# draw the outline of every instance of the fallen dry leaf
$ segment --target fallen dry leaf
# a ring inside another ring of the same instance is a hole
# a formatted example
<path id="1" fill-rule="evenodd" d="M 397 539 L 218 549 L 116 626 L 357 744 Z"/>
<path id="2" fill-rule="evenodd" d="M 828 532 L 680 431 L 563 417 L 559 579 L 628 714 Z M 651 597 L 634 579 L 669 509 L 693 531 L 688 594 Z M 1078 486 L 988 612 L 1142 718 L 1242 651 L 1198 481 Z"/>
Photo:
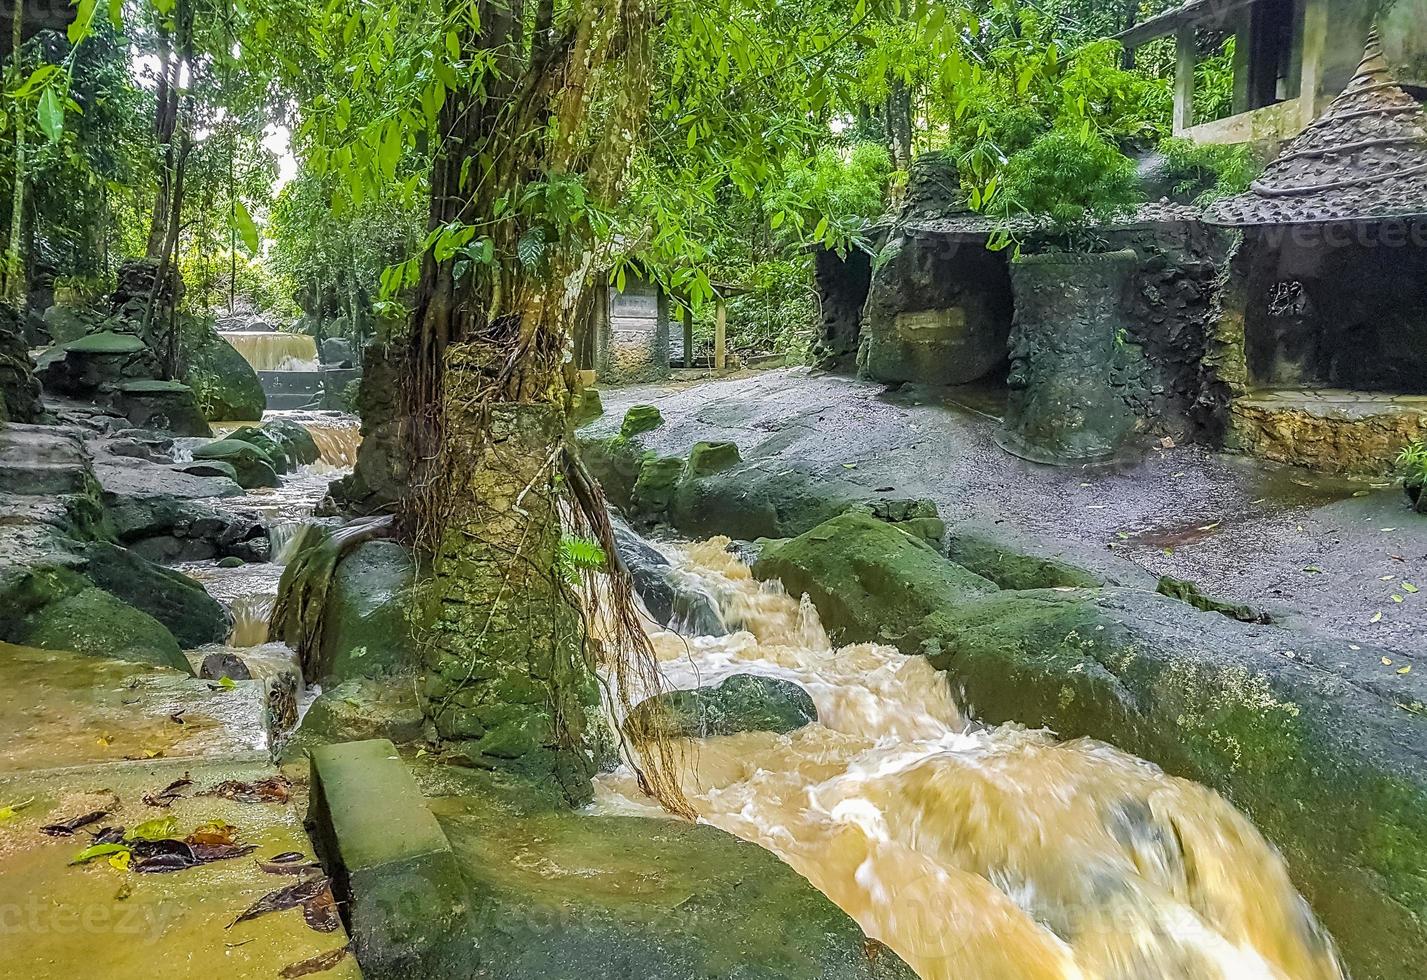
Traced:
<path id="1" fill-rule="evenodd" d="M 112 810 L 97 810 L 60 822 L 40 827 L 40 832 L 49 836 L 71 836 L 81 827 L 97 822 L 110 814 Z"/>
<path id="2" fill-rule="evenodd" d="M 271 892 L 264 896 L 237 917 L 228 927 L 251 920 L 271 912 L 279 911 L 299 906 L 330 888 L 330 878 L 318 877 L 299 882 Z"/>
<path id="3" fill-rule="evenodd" d="M 296 963 L 291 964 L 281 970 L 279 976 L 287 980 L 291 980 L 332 969 L 345 958 L 348 952 L 348 946 L 343 946 L 327 952 Z"/>

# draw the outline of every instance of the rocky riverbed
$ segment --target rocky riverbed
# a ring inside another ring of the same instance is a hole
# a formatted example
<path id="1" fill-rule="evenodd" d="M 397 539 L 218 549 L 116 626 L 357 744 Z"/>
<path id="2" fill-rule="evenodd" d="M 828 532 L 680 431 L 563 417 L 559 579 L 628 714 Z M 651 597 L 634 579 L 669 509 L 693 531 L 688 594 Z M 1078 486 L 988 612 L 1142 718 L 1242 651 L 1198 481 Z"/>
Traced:
<path id="1" fill-rule="evenodd" d="M 1427 598 L 1406 586 L 1427 590 L 1427 522 L 1412 512 L 1400 490 L 1385 480 L 1354 481 L 1212 452 L 1195 446 L 1164 446 L 1129 465 L 1108 469 L 1057 468 L 1026 463 L 996 445 L 998 400 L 974 390 L 899 388 L 790 368 L 720 381 L 613 389 L 603 395 L 609 414 L 584 430 L 594 435 L 613 433 L 629 406 L 648 402 L 662 409 L 666 423 L 643 437 L 649 449 L 678 454 L 697 441 L 732 441 L 744 459 L 766 474 L 834 482 L 850 495 L 931 499 L 955 535 L 997 538 L 1033 554 L 1069 561 L 1126 584 L 1166 575 L 1194 582 L 1207 594 L 1258 608 L 1354 642 L 1419 652 Z"/>

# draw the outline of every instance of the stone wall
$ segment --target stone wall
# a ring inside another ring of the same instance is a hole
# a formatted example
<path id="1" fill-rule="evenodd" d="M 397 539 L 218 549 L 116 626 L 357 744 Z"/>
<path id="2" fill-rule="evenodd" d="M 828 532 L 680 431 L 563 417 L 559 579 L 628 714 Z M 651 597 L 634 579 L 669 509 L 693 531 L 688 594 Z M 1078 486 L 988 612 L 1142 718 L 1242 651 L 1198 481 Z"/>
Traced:
<path id="1" fill-rule="evenodd" d="M 606 303 L 596 302 L 596 360 L 599 377 L 608 383 L 623 384 L 662 380 L 670 375 L 670 328 L 666 296 L 656 284 L 631 275 L 622 292 L 611 285 Z"/>

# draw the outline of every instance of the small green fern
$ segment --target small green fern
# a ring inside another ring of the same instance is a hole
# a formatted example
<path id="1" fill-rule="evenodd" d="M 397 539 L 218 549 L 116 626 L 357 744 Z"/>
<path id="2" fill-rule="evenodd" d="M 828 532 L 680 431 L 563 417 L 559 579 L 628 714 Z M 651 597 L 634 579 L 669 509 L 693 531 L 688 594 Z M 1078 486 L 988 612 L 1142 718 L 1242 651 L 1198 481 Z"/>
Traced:
<path id="1" fill-rule="evenodd" d="M 1417 440 L 1405 446 L 1396 461 L 1396 470 L 1406 487 L 1418 487 L 1427 486 L 1427 441 Z"/>
<path id="2" fill-rule="evenodd" d="M 570 583 L 577 583 L 584 572 L 597 572 L 605 569 L 608 555 L 598 542 L 591 539 L 577 536 L 563 535 L 560 542 L 560 550 L 559 565 L 561 573 Z"/>

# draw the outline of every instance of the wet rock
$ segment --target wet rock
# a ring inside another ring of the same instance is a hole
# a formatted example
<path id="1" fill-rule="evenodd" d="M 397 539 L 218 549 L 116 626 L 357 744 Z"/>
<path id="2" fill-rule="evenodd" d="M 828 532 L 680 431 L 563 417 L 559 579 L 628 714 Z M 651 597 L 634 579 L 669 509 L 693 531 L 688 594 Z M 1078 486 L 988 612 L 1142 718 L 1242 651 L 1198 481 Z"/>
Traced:
<path id="1" fill-rule="evenodd" d="M 48 496 L 91 493 L 93 487 L 89 458 L 81 434 L 73 429 L 48 426 L 10 424 L 0 427 L 0 493 Z"/>
<path id="2" fill-rule="evenodd" d="M 238 473 L 234 466 L 230 463 L 217 460 L 201 460 L 177 465 L 175 469 L 181 472 L 195 476 L 203 477 L 226 478 L 237 484 L 238 480 Z"/>
<path id="3" fill-rule="evenodd" d="M 626 729 L 669 738 L 699 738 L 755 731 L 766 731 L 784 734 L 817 721 L 818 714 L 811 696 L 797 684 L 787 680 L 750 674 L 735 674 L 714 686 L 690 690 L 666 692 L 637 706 L 626 721 Z"/>
<path id="4" fill-rule="evenodd" d="M 85 561 L 82 569 L 87 578 L 100 588 L 163 624 L 184 649 L 226 640 L 232 625 L 228 612 L 199 583 L 181 573 L 154 563 L 131 551 L 105 542 L 94 542 L 85 546 L 82 552 Z"/>
<path id="5" fill-rule="evenodd" d="M 315 745 L 358 741 L 380 738 L 401 745 L 421 741 L 424 719 L 411 677 L 380 680 L 354 678 L 323 690 L 305 714 L 291 748 L 303 751 Z"/>
<path id="6" fill-rule="evenodd" d="M 193 450 L 193 459 L 202 461 L 215 460 L 231 465 L 237 473 L 239 485 L 245 489 L 279 486 L 280 482 L 272 461 L 264 452 L 250 443 L 234 439 L 221 439 Z"/>
<path id="7" fill-rule="evenodd" d="M 320 449 L 309 431 L 299 424 L 288 419 L 276 418 L 264 422 L 260 429 L 271 439 L 280 445 L 294 466 L 309 465 L 318 461 L 321 457 Z"/>
<path id="8" fill-rule="evenodd" d="M 246 563 L 243 558 L 235 556 L 230 556 L 220 559 L 217 563 L 217 567 L 227 569 L 243 567 Z"/>
<path id="9" fill-rule="evenodd" d="M 662 415 L 657 407 L 650 405 L 636 405 L 628 409 L 621 425 L 620 434 L 627 439 L 659 427 L 663 422 Z"/>
<path id="10" fill-rule="evenodd" d="M 181 326 L 183 338 L 183 376 L 196 392 L 199 406 L 208 421 L 259 421 L 266 409 L 266 397 L 255 370 L 216 330 L 198 318 L 185 317 Z"/>
<path id="11" fill-rule="evenodd" d="M 60 305 L 55 305 L 46 310 L 42 317 L 43 324 L 52 344 L 60 346 L 80 338 L 90 333 L 102 331 L 105 317 L 96 311 Z"/>
<path id="12" fill-rule="evenodd" d="M 683 584 L 668 559 L 621 521 L 615 519 L 613 526 L 618 555 L 630 574 L 635 589 L 649 614 L 662 626 L 675 628 L 691 636 L 726 636 L 727 630 L 712 598 Z"/>
<path id="13" fill-rule="evenodd" d="M 112 401 L 113 407 L 133 424 L 141 427 L 167 430 L 183 436 L 208 436 L 212 434 L 204 414 L 200 409 L 192 388 L 182 382 L 147 379 L 122 382 L 116 386 Z"/>
<path id="14" fill-rule="evenodd" d="M 289 455 L 283 441 L 264 429 L 252 426 L 244 426 L 226 435 L 223 441 L 231 441 L 245 443 L 259 450 L 277 474 L 281 475 L 291 472 L 297 464 Z"/>
<path id="15" fill-rule="evenodd" d="M 330 680 L 383 676 L 404 668 L 415 659 L 410 616 L 411 590 L 415 577 L 415 565 L 408 549 L 394 541 L 373 541 L 362 544 L 343 557 L 334 572 L 324 611 L 326 621 L 320 658 L 316 661 L 314 677 Z"/>
<path id="16" fill-rule="evenodd" d="M 208 653 L 201 663 L 198 675 L 201 679 L 216 680 L 227 678 L 236 681 L 253 679 L 251 673 L 245 662 L 235 654 L 227 651 Z"/>
<path id="17" fill-rule="evenodd" d="M 100 588 L 90 588 L 47 604 L 28 617 L 17 632 L 17 642 L 44 649 L 65 650 L 90 656 L 105 657 L 170 667 L 191 675 L 191 668 L 170 631 L 152 617 L 122 602 Z"/>
<path id="18" fill-rule="evenodd" d="M 1028 554 L 1014 549 L 997 539 L 958 529 L 951 537 L 948 554 L 951 561 L 992 581 L 1004 589 L 1095 588 L 1106 584 L 1100 577 L 1089 571 L 1057 559 Z"/>
<path id="19" fill-rule="evenodd" d="M 117 541 L 152 561 L 167 562 L 204 560 L 234 554 L 249 560 L 249 549 L 258 543 L 266 547 L 267 531 L 258 512 L 214 504 L 217 499 L 242 495 L 242 488 L 227 478 L 194 475 L 179 468 L 128 459 L 108 460 L 101 457 L 95 460 L 94 472 L 102 489 L 102 498 L 109 526 Z"/>

